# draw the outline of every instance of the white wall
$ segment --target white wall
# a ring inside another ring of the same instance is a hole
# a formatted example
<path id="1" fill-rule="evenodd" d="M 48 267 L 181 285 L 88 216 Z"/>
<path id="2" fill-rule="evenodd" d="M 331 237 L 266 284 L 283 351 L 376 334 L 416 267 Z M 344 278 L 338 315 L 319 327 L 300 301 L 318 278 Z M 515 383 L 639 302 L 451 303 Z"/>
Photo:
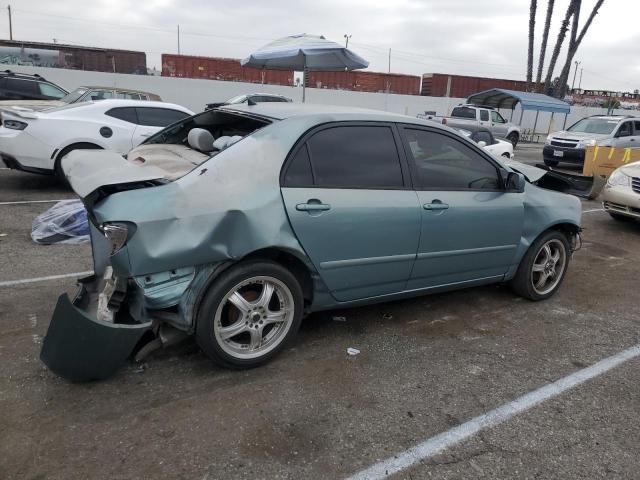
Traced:
<path id="1" fill-rule="evenodd" d="M 165 101 L 179 104 L 197 112 L 203 110 L 205 103 L 223 101 L 237 95 L 253 92 L 261 92 L 285 95 L 299 102 L 302 96 L 302 88 L 293 87 L 207 80 L 109 73 L 36 67 L 21 66 L 14 69 L 24 73 L 37 73 L 45 78 L 70 90 L 82 85 L 116 86 L 142 90 L 160 95 Z M 308 103 L 342 105 L 382 110 L 414 116 L 427 110 L 435 111 L 440 115 L 448 115 L 453 107 L 466 100 L 459 98 L 433 97 L 306 88 L 306 99 Z M 537 132 L 546 133 L 550 126 L 551 131 L 559 130 L 563 127 L 564 115 L 555 113 L 552 125 L 550 125 L 551 113 L 540 112 L 536 128 Z M 606 113 L 605 109 L 574 106 L 566 121 L 568 126 L 585 116 Z M 522 128 L 533 128 L 536 113 L 532 111 L 526 111 L 522 119 Z M 513 114 L 513 123 L 520 123 L 520 111 L 517 107 Z M 511 117 L 511 110 L 500 110 L 507 120 Z M 624 110 L 616 110 L 616 114 L 629 114 Z"/>

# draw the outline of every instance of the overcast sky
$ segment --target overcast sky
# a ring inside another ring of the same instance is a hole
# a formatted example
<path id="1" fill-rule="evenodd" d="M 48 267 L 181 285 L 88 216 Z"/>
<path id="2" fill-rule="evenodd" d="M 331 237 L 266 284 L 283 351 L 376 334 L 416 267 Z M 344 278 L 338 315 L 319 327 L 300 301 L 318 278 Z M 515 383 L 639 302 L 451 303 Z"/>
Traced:
<path id="1" fill-rule="evenodd" d="M 417 74 L 435 72 L 524 79 L 526 66 L 529 0 L 234 0 L 63 0 L 56 2 L 41 0 L 17 0 L 12 2 L 14 39 L 65 43 L 146 51 L 148 67 L 161 67 L 160 53 L 177 53 L 177 23 L 181 29 L 181 54 L 242 58 L 272 39 L 298 33 L 321 34 L 334 41 L 343 42 L 345 33 L 352 35 L 349 47 L 370 61 L 370 70 L 387 71 L 388 49 L 391 48 L 391 70 L 398 73 Z M 640 0 L 605 0 L 576 57 L 584 68 L 582 88 L 632 91 L 640 86 L 640 30 L 637 26 L 640 15 Z M 556 0 L 548 50 L 552 49 L 568 0 Z M 538 0 L 537 31 L 536 44 L 540 40 L 547 4 L 546 0 Z M 7 13 L 5 7 L 0 12 L 0 36 L 8 38 Z M 586 18 L 596 0 L 583 0 L 582 21 Z"/>

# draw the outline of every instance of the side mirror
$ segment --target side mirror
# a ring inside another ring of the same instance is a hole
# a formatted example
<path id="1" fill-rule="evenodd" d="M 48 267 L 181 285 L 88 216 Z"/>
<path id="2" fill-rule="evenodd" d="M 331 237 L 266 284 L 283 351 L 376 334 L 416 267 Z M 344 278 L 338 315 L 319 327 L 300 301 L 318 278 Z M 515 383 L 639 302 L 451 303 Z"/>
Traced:
<path id="1" fill-rule="evenodd" d="M 482 148 L 486 147 L 487 143 L 484 141 L 480 141 L 476 143 L 478 144 L 478 146 Z"/>
<path id="2" fill-rule="evenodd" d="M 510 192 L 519 193 L 523 193 L 525 189 L 525 184 L 526 180 L 523 174 L 515 172 L 508 172 L 505 182 L 505 187 L 506 191 Z"/>

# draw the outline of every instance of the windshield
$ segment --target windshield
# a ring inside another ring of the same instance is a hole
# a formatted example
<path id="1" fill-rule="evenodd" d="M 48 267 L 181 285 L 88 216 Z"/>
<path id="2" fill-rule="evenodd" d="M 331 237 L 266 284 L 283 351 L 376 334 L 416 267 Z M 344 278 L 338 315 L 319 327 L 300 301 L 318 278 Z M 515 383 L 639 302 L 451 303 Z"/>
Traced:
<path id="1" fill-rule="evenodd" d="M 585 118 L 572 125 L 567 131 L 583 133 L 604 134 L 608 134 L 612 133 L 614 129 L 619 122 L 618 120 L 608 120 L 600 118 Z"/>
<path id="2" fill-rule="evenodd" d="M 247 98 L 247 96 L 245 95 L 242 95 L 234 97 L 226 102 L 226 103 L 231 105 L 234 104 L 240 104 L 246 102 Z"/>
<path id="3" fill-rule="evenodd" d="M 69 104 L 78 101 L 78 99 L 88 91 L 88 89 L 84 88 L 77 88 L 60 99 L 62 101 Z"/>

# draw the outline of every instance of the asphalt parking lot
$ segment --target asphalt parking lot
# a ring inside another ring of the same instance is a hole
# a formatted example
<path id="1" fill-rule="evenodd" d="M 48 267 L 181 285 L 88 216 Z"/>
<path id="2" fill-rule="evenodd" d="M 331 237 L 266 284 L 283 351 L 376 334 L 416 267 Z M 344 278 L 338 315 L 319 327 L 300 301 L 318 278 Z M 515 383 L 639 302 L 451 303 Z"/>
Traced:
<path id="1" fill-rule="evenodd" d="M 628 360 L 585 381 L 504 417 L 504 422 L 483 425 L 473 419 L 508 403 L 640 344 L 640 314 L 637 303 L 640 224 L 617 223 L 604 212 L 597 201 L 583 201 L 583 248 L 574 255 L 567 277 L 557 296 L 537 304 L 515 297 L 506 286 L 490 286 L 353 309 L 319 313 L 306 318 L 295 344 L 266 367 L 239 372 L 214 368 L 191 340 L 152 355 L 142 364 L 130 364 L 108 381 L 73 386 L 50 372 L 39 362 L 39 347 L 58 295 L 75 290 L 73 276 L 43 279 L 91 270 L 90 246 L 37 246 L 29 237 L 32 219 L 52 204 L 35 202 L 75 197 L 53 179 L 1 169 L 0 174 L 0 235 L 0 285 L 0 479 L 255 479 L 319 479 L 348 478 L 377 464 L 385 474 L 410 448 L 436 437 L 434 450 L 392 476 L 399 479 L 527 479 L 638 478 L 640 436 L 640 356 L 632 353 Z M 537 163 L 540 147 L 521 146 L 515 159 Z M 479 426 L 477 432 L 454 443 L 439 435 Z M 361 350 L 358 356 L 347 356 L 348 346 Z"/>

